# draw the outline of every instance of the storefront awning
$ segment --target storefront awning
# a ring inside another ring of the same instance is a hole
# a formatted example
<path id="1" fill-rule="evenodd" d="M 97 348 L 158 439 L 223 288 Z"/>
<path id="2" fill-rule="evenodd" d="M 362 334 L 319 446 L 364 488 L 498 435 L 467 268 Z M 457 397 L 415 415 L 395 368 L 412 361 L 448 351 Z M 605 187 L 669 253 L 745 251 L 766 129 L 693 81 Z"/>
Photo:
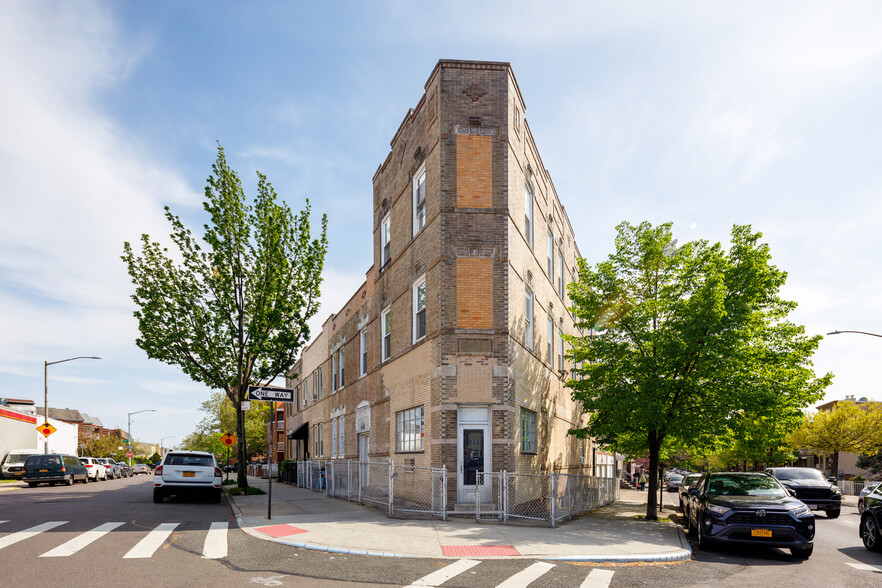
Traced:
<path id="1" fill-rule="evenodd" d="M 286 436 L 287 438 L 292 440 L 296 439 L 299 440 L 308 441 L 309 431 L 309 424 L 310 423 L 306 422 Z"/>

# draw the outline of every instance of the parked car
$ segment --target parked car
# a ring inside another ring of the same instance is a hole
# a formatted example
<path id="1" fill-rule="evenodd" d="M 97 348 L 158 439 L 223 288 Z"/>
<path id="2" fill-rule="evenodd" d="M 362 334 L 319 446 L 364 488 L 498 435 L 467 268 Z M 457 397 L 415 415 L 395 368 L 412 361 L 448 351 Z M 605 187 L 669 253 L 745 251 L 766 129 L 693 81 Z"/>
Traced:
<path id="1" fill-rule="evenodd" d="M 704 474 L 696 485 L 689 489 L 690 506 L 687 526 L 690 535 L 697 537 L 699 549 L 706 549 L 713 544 L 722 543 L 754 545 L 769 547 L 789 548 L 794 557 L 807 558 L 812 554 L 815 529 L 815 519 L 811 510 L 805 503 L 791 496 L 787 489 L 773 476 L 763 473 L 729 472 Z"/>
<path id="2" fill-rule="evenodd" d="M 91 457 L 81 457 L 80 460 L 86 469 L 89 477 L 94 481 L 103 480 L 107 480 L 107 469 L 97 458 Z"/>
<path id="3" fill-rule="evenodd" d="M 132 476 L 132 467 L 125 461 L 119 463 L 121 471 L 123 477 L 127 478 Z"/>
<path id="4" fill-rule="evenodd" d="M 29 456 L 25 461 L 24 466 L 23 481 L 27 482 L 30 487 L 34 487 L 40 483 L 47 483 L 53 487 L 58 481 L 71 485 L 77 481 L 88 483 L 89 479 L 87 470 L 77 457 L 63 454 L 41 454 Z"/>
<path id="5" fill-rule="evenodd" d="M 96 458 L 107 468 L 107 479 L 117 479 L 122 477 L 121 469 L 118 463 L 111 458 Z"/>
<path id="6" fill-rule="evenodd" d="M 680 482 L 678 490 L 680 509 L 684 516 L 684 517 L 688 517 L 688 491 L 700 478 L 702 474 L 689 474 Z"/>
<path id="7" fill-rule="evenodd" d="M 22 480 L 24 460 L 31 455 L 40 454 L 44 451 L 37 449 L 13 449 L 7 453 L 0 466 L 0 476 L 4 479 L 9 479 Z"/>
<path id="8" fill-rule="evenodd" d="M 859 513 L 862 513 L 865 507 L 865 503 L 864 498 L 882 483 L 882 482 L 869 482 L 860 492 L 858 498 L 858 504 L 857 504 Z"/>
<path id="9" fill-rule="evenodd" d="M 141 463 L 137 463 L 132 466 L 132 475 L 145 474 L 150 474 L 150 468 L 145 464 Z"/>
<path id="10" fill-rule="evenodd" d="M 215 502 L 219 502 L 222 494 L 222 474 L 213 454 L 199 451 L 169 451 L 163 458 L 162 462 L 154 471 L 154 481 L 153 500 L 157 503 L 163 502 L 165 497 L 171 495 L 200 494 L 207 497 Z"/>
<path id="11" fill-rule="evenodd" d="M 828 518 L 837 518 L 841 511 L 841 490 L 834 484 L 835 478 L 826 478 L 818 469 L 801 467 L 776 467 L 766 469 L 765 472 L 775 477 L 786 487 L 794 491 L 795 496 L 814 510 L 824 510 Z"/>
<path id="12" fill-rule="evenodd" d="M 882 552 L 882 531 L 880 531 L 882 523 L 882 485 L 877 484 L 875 488 L 864 497 L 864 509 L 861 515 L 860 528 L 860 536 L 866 549 L 871 551 Z"/>
<path id="13" fill-rule="evenodd" d="M 677 492 L 680 484 L 684 477 L 686 477 L 681 474 L 677 473 L 673 473 L 666 477 L 666 484 L 668 492 Z"/>

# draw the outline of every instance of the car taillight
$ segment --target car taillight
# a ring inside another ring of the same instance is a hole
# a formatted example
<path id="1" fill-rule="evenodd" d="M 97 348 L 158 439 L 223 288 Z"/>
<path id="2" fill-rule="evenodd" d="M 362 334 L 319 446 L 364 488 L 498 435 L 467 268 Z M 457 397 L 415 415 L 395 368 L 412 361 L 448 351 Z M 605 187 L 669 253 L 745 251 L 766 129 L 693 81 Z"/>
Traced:
<path id="1" fill-rule="evenodd" d="M 217 477 L 221 477 L 222 475 L 221 469 L 218 467 L 216 467 L 214 471 L 214 476 Z"/>
<path id="2" fill-rule="evenodd" d="M 63 466 L 61 466 L 60 471 L 61 473 L 65 473 L 66 471 L 65 467 Z"/>
<path id="3" fill-rule="evenodd" d="M 162 473 L 162 465 L 155 467 L 154 474 L 157 475 L 161 475 Z"/>
<path id="4" fill-rule="evenodd" d="M 94 466 L 90 464 L 85 464 L 85 467 L 87 468 L 91 468 Z"/>

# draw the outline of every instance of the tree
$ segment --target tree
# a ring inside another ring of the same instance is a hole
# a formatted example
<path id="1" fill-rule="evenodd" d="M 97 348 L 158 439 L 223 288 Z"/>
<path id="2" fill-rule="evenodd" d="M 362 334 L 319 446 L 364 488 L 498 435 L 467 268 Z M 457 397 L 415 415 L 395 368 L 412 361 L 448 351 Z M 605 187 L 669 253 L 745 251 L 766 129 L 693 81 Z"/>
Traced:
<path id="1" fill-rule="evenodd" d="M 150 357 L 178 367 L 194 380 L 224 392 L 236 409 L 236 436 L 246 438 L 244 412 L 240 409 L 249 385 L 270 382 L 289 371 L 301 346 L 309 339 L 308 319 L 317 312 L 322 270 L 327 246 L 327 216 L 323 216 L 320 238 L 311 238 L 309 201 L 296 217 L 285 203 L 278 203 L 276 192 L 263 174 L 258 172 L 257 195 L 252 205 L 248 203 L 238 175 L 228 165 L 221 147 L 208 179 L 203 206 L 210 218 L 200 242 L 166 206 L 165 211 L 172 228 L 170 238 L 176 247 L 175 257 L 146 234 L 141 237 L 141 255 L 136 257 L 129 242 L 125 243 L 123 257 L 136 290 L 133 295 L 140 333 L 135 343 Z M 238 486 L 247 488 L 244 444 L 238 446 Z"/>
<path id="2" fill-rule="evenodd" d="M 875 475 L 882 474 L 882 449 L 871 455 L 860 455 L 856 462 L 856 467 L 857 467 L 863 470 L 869 470 L 869 472 Z"/>
<path id="3" fill-rule="evenodd" d="M 637 226 L 625 222 L 617 227 L 616 252 L 593 268 L 583 259 L 578 262 L 578 280 L 568 286 L 574 314 L 582 335 L 565 337 L 574 346 L 570 354 L 578 378 L 568 382 L 575 400 L 580 401 L 589 417 L 585 427 L 571 430 L 571 434 L 589 437 L 631 456 L 649 455 L 650 489 L 646 518 L 657 520 L 655 492 L 659 459 L 669 446 L 691 448 L 714 447 L 718 438 L 731 432 L 744 417 L 772 417 L 780 410 L 799 410 L 821 397 L 832 376 L 816 377 L 809 361 L 821 338 L 805 336 L 804 328 L 785 320 L 795 305 L 777 295 L 787 276 L 770 263 L 770 250 L 748 226 L 733 226 L 729 251 L 701 240 L 677 247 L 669 223 L 654 227 L 645 222 Z"/>
<path id="4" fill-rule="evenodd" d="M 180 446 L 185 449 L 205 451 L 226 457 L 228 448 L 219 439 L 225 432 L 236 430 L 236 409 L 224 393 L 217 391 L 211 393 L 209 399 L 203 402 L 200 409 L 205 415 L 197 426 L 196 430 L 182 440 Z M 272 403 L 256 402 L 245 414 L 245 430 L 246 460 L 253 455 L 265 453 L 267 448 L 266 426 L 272 411 L 266 408 Z"/>
<path id="5" fill-rule="evenodd" d="M 794 449 L 805 448 L 816 452 L 832 454 L 833 458 L 831 476 L 838 476 L 838 462 L 839 452 L 848 452 L 858 454 L 871 454 L 882 448 L 882 405 L 875 404 L 867 407 L 861 407 L 850 401 L 838 402 L 831 411 L 820 411 L 810 416 L 806 416 L 803 426 L 791 435 L 789 440 Z"/>

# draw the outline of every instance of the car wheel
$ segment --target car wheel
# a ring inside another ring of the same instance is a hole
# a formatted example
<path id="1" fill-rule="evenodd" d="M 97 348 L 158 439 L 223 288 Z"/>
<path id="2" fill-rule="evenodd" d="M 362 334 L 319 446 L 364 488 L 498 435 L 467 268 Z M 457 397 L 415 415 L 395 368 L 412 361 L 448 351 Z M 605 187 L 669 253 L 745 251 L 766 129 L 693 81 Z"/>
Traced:
<path id="1" fill-rule="evenodd" d="M 153 502 L 156 503 L 162 503 L 164 500 L 164 495 L 161 489 L 155 488 L 153 492 Z"/>
<path id="2" fill-rule="evenodd" d="M 222 494 L 222 490 L 218 489 L 218 490 L 214 492 L 211 496 L 211 502 L 218 503 L 222 502 L 221 501 Z"/>
<path id="3" fill-rule="evenodd" d="M 33 488 L 37 486 L 37 483 L 35 482 L 28 482 L 28 486 L 31 488 Z"/>
<path id="4" fill-rule="evenodd" d="M 835 509 L 837 510 L 825 510 L 827 518 L 838 518 L 840 515 L 840 509 Z"/>
<path id="5" fill-rule="evenodd" d="M 710 543 L 707 538 L 703 531 L 701 522 L 697 521 L 696 523 L 697 529 L 697 536 L 698 546 L 699 550 L 710 550 Z"/>
<path id="6" fill-rule="evenodd" d="M 882 537 L 880 537 L 879 525 L 872 515 L 866 515 L 861 523 L 861 537 L 866 549 L 872 551 L 882 551 Z"/>
<path id="7" fill-rule="evenodd" d="M 85 477 L 84 475 L 83 484 L 85 485 L 89 483 L 89 478 L 87 474 Z"/>
<path id="8" fill-rule="evenodd" d="M 69 476 L 65 482 L 65 485 L 70 486 L 72 486 L 74 483 L 74 476 L 73 474 Z"/>
<path id="9" fill-rule="evenodd" d="M 791 548 L 791 554 L 795 557 L 801 559 L 808 559 L 812 555 L 813 549 L 813 545 L 805 548 Z"/>
<path id="10" fill-rule="evenodd" d="M 862 500 L 859 500 L 858 504 L 858 508 L 859 514 L 862 514 L 864 510 L 864 504 Z"/>

